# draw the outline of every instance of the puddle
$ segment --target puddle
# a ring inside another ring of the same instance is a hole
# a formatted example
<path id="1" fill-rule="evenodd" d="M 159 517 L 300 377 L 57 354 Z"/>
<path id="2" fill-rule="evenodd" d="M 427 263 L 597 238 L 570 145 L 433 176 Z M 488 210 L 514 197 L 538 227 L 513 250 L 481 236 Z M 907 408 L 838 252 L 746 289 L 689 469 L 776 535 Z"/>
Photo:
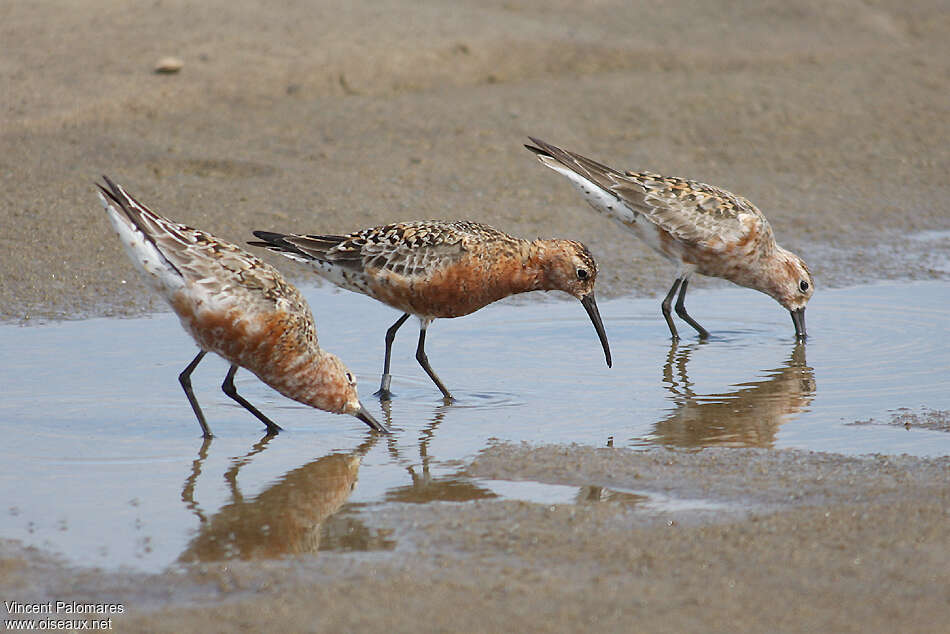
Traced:
<path id="1" fill-rule="evenodd" d="M 704 344 L 690 338 L 671 346 L 656 298 L 603 301 L 601 307 L 616 364 L 606 369 L 599 343 L 582 307 L 572 301 L 506 301 L 463 319 L 437 321 L 429 330 L 427 350 L 432 365 L 459 400 L 447 406 L 414 360 L 417 330 L 407 324 L 394 344 L 393 402 L 384 408 L 370 396 L 378 385 L 385 331 L 397 314 L 363 297 L 326 288 L 305 290 L 317 317 L 321 341 L 356 371 L 364 401 L 374 414 L 397 429 L 392 438 L 376 438 L 356 419 L 323 413 L 286 400 L 243 370 L 236 377 L 238 390 L 288 431 L 265 442 L 260 424 L 219 390 L 227 365 L 209 356 L 191 377 L 216 439 L 205 444 L 176 376 L 194 355 L 195 348 L 171 314 L 124 320 L 96 319 L 25 327 L 1 325 L 0 408 L 0 536 L 59 553 L 75 564 L 154 571 L 185 561 L 284 556 L 323 550 L 390 550 L 399 546 L 392 534 L 363 520 L 378 504 L 448 502 L 501 498 L 552 504 L 618 503 L 645 512 L 716 509 L 708 501 L 667 499 L 650 492 L 473 479 L 460 476 L 461 467 L 493 439 L 640 448 L 659 445 L 686 452 L 710 446 L 792 448 L 853 454 L 950 455 L 950 434 L 940 425 L 886 424 L 896 416 L 938 417 L 950 407 L 950 284 L 920 281 L 821 291 L 808 306 L 808 345 L 795 345 L 789 316 L 766 296 L 742 289 L 691 292 L 690 312 L 715 335 Z"/>
<path id="2" fill-rule="evenodd" d="M 733 505 L 708 500 L 679 498 L 652 491 L 639 491 L 590 485 L 581 487 L 525 481 L 493 480 L 479 479 L 475 481 L 502 499 L 518 500 L 547 505 L 615 504 L 628 508 L 655 514 L 663 512 L 672 513 L 707 511 L 711 512 L 735 510 Z"/>

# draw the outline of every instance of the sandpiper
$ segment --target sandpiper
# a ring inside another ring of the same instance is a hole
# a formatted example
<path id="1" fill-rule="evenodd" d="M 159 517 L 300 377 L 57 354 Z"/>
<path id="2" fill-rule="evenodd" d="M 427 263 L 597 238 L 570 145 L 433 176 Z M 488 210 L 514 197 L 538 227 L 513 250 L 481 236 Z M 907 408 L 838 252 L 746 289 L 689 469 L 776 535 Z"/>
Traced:
<path id="1" fill-rule="evenodd" d="M 529 136 L 534 145 L 526 145 L 544 165 L 566 176 L 593 208 L 618 222 L 676 265 L 679 269 L 675 281 L 660 306 L 673 339 L 679 338 L 669 309 L 678 290 L 675 312 L 696 330 L 702 339 L 710 334 L 687 313 L 684 302 L 688 281 L 693 272 L 721 278 L 768 294 L 789 311 L 799 340 L 806 339 L 805 308 L 814 291 L 814 281 L 805 263 L 800 257 L 777 244 L 767 219 L 750 201 L 720 188 L 694 181 L 647 172 L 620 172 L 595 161 Z"/>
<path id="2" fill-rule="evenodd" d="M 562 290 L 580 300 L 593 323 L 603 347 L 607 364 L 611 365 L 609 346 L 593 294 L 598 267 L 586 246 L 571 240 L 526 240 L 513 237 L 489 226 L 474 222 L 415 221 L 380 226 L 344 235 L 301 235 L 254 231 L 261 241 L 250 244 L 267 248 L 293 259 L 310 264 L 318 274 L 342 288 L 365 294 L 405 313 L 386 331 L 383 375 L 377 396 L 385 400 L 390 398 L 390 370 L 391 348 L 396 332 L 411 315 L 417 316 L 421 322 L 416 359 L 447 400 L 453 399 L 451 394 L 430 366 L 424 348 L 426 330 L 434 319 L 467 315 L 493 302 L 513 294 L 537 290 Z"/>
<path id="3" fill-rule="evenodd" d="M 132 262 L 150 287 L 168 300 L 185 330 L 193 337 L 201 350 L 178 377 L 206 438 L 213 436 L 192 390 L 190 375 L 208 351 L 217 353 L 231 364 L 221 389 L 266 425 L 269 435 L 282 429 L 236 392 L 233 380 L 238 367 L 246 368 L 283 395 L 300 402 L 329 412 L 353 415 L 378 432 L 390 431 L 375 419 L 358 400 L 356 380 L 339 358 L 320 348 L 311 309 L 297 289 L 285 281 L 276 269 L 249 253 L 210 234 L 166 219 L 145 207 L 106 176 L 99 196 Z"/>

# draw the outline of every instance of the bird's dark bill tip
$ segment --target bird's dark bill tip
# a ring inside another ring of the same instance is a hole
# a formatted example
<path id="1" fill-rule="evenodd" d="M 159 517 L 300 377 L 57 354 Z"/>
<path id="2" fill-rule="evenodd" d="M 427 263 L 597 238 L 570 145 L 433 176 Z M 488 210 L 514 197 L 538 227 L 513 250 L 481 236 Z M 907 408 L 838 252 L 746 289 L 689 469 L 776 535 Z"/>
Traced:
<path id="1" fill-rule="evenodd" d="M 360 402 L 360 409 L 356 412 L 355 416 L 374 430 L 386 434 L 391 433 L 391 430 L 383 424 L 377 421 Z"/>
<path id="2" fill-rule="evenodd" d="M 598 308 L 596 304 L 594 293 L 591 293 L 580 300 L 588 314 L 594 326 L 603 347 L 607 366 L 612 368 L 612 359 L 608 340 Z"/>
<path id="3" fill-rule="evenodd" d="M 805 308 L 803 307 L 798 309 L 789 311 L 795 328 L 796 337 L 799 341 L 803 341 L 807 339 L 807 335 L 805 323 Z"/>

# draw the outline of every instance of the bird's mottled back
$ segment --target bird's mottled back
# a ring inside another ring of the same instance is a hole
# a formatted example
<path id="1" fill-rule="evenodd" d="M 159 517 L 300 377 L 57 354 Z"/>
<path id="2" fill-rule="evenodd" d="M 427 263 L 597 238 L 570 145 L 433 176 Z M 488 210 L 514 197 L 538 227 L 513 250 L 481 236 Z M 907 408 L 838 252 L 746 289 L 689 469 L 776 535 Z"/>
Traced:
<path id="1" fill-rule="evenodd" d="M 285 235 L 266 232 L 254 232 L 265 242 L 250 242 L 256 246 L 263 246 L 282 253 L 289 257 L 300 256 L 307 260 L 318 260 L 356 272 L 373 271 L 386 271 L 409 279 L 427 276 L 456 264 L 475 253 L 489 248 L 497 252 L 523 251 L 528 243 L 484 224 L 468 221 L 446 222 L 433 220 L 396 223 L 362 230 L 345 235 Z"/>
<path id="2" fill-rule="evenodd" d="M 626 172 L 610 189 L 626 204 L 677 239 L 689 244 L 707 243 L 711 245 L 741 240 L 753 227 L 763 244 L 773 237 L 770 225 L 759 209 L 746 199 L 723 189 L 696 181 L 675 177 L 669 177 L 650 172 Z"/>
<path id="3" fill-rule="evenodd" d="M 752 231 L 763 245 L 767 244 L 773 233 L 764 215 L 747 199 L 715 186 L 684 178 L 664 176 L 650 171 L 627 171 L 623 173 L 586 157 L 554 146 L 538 139 L 532 138 L 537 147 L 528 146 L 544 164 L 568 177 L 595 209 L 627 226 L 656 247 L 643 233 L 642 221 L 646 220 L 683 244 L 696 245 L 706 244 L 715 249 L 721 245 L 740 241 Z"/>

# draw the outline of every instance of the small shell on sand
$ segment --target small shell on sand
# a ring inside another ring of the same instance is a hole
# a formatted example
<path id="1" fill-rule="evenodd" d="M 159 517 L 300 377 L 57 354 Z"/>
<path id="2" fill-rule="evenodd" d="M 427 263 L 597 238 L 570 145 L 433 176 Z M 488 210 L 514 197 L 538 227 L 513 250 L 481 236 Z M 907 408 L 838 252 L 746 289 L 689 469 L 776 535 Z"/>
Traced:
<path id="1" fill-rule="evenodd" d="M 154 73 L 165 74 L 171 74 L 179 72 L 183 66 L 183 61 L 174 57 L 164 57 L 157 62 L 154 68 Z"/>

